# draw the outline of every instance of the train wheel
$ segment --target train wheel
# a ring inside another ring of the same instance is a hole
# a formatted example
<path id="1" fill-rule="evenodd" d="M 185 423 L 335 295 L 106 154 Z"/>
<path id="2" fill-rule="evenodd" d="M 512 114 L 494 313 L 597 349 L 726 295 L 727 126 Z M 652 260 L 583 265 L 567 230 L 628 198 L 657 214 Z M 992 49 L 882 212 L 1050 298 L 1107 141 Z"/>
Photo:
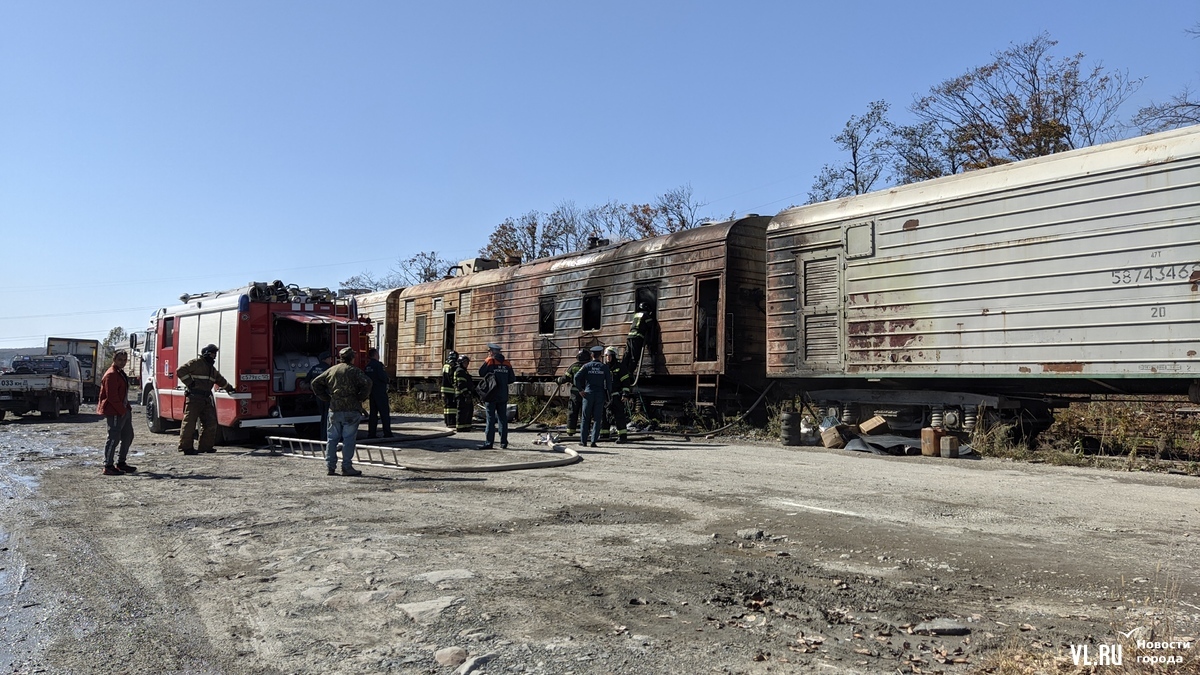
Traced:
<path id="1" fill-rule="evenodd" d="M 164 433 L 166 430 L 165 420 L 159 416 L 157 394 L 152 391 L 148 391 L 144 397 L 148 428 L 153 433 Z"/>

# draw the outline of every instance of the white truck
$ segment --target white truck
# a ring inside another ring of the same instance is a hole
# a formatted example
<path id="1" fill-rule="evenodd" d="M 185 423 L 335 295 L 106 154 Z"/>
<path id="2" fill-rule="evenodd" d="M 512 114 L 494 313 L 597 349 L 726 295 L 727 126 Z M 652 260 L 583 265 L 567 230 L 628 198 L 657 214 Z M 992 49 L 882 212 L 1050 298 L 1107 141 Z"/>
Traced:
<path id="1" fill-rule="evenodd" d="M 100 364 L 100 341 L 92 339 L 87 339 L 56 337 L 48 337 L 46 354 L 51 356 L 58 355 L 74 355 L 79 361 L 84 402 L 98 402 L 100 384 L 103 373 L 99 368 Z"/>
<path id="2" fill-rule="evenodd" d="M 78 414 L 83 395 L 82 373 L 79 360 L 74 355 L 56 355 L 52 356 L 19 356 L 14 358 L 11 365 L 13 372 L 0 375 L 0 420 L 10 411 L 19 416 L 37 410 L 45 417 L 55 420 L 64 409 L 71 415 Z"/>

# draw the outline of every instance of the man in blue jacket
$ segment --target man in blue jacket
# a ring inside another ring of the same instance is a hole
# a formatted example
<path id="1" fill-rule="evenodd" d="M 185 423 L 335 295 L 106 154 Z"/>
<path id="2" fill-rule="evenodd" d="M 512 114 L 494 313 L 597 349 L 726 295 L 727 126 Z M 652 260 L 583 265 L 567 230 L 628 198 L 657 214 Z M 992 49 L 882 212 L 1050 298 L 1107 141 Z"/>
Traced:
<path id="1" fill-rule="evenodd" d="M 589 444 L 596 448 L 604 418 L 605 404 L 612 390 L 612 375 L 609 369 L 601 360 L 603 347 L 596 346 L 591 349 L 591 360 L 574 375 L 574 384 L 582 392 L 583 402 L 583 410 L 581 430 L 581 443 L 585 448 Z"/>

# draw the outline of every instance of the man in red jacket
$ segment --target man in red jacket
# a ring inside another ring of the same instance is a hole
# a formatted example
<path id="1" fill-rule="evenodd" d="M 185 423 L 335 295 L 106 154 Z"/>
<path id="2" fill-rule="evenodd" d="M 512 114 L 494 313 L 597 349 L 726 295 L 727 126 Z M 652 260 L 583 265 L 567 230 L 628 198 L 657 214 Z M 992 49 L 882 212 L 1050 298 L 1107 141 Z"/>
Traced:
<path id="1" fill-rule="evenodd" d="M 136 467 L 126 464 L 126 458 L 134 436 L 132 421 L 132 407 L 128 402 L 128 380 L 123 370 L 128 360 L 128 354 L 121 350 L 114 354 L 112 365 L 105 373 L 102 378 L 96 413 L 105 416 L 108 433 L 104 454 L 105 464 L 102 475 L 119 475 L 136 472 Z"/>

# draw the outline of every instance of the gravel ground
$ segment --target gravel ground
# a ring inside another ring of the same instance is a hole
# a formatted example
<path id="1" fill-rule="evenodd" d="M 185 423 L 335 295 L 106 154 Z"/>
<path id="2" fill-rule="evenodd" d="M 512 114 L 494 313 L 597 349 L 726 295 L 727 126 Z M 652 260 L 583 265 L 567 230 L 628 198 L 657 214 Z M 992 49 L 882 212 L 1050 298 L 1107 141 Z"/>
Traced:
<path id="1" fill-rule="evenodd" d="M 887 457 L 822 449 L 661 438 L 580 451 L 585 460 L 572 466 L 500 473 L 415 473 L 365 465 L 363 478 L 326 477 L 323 463 L 247 447 L 222 447 L 214 454 L 186 457 L 175 450 L 176 436 L 147 433 L 138 411 L 133 476 L 100 476 L 104 424 L 92 414 L 50 422 L 33 415 L 0 423 L 0 670 L 25 673 L 818 673 L 975 672 L 1003 653 L 1049 654 L 1070 666 L 1080 647 L 1124 643 L 1127 668 L 1138 636 L 1195 636 L 1200 622 L 1200 481 L 1186 476 L 1123 473 L 984 460 Z M 514 433 L 509 451 L 476 451 L 482 432 L 398 444 L 402 458 L 415 464 L 473 465 L 546 459 L 550 452 L 528 433 Z M 399 419 L 401 438 L 440 428 L 435 417 Z M 1200 648 L 1135 653 L 1179 655 L 1194 669 Z"/>

